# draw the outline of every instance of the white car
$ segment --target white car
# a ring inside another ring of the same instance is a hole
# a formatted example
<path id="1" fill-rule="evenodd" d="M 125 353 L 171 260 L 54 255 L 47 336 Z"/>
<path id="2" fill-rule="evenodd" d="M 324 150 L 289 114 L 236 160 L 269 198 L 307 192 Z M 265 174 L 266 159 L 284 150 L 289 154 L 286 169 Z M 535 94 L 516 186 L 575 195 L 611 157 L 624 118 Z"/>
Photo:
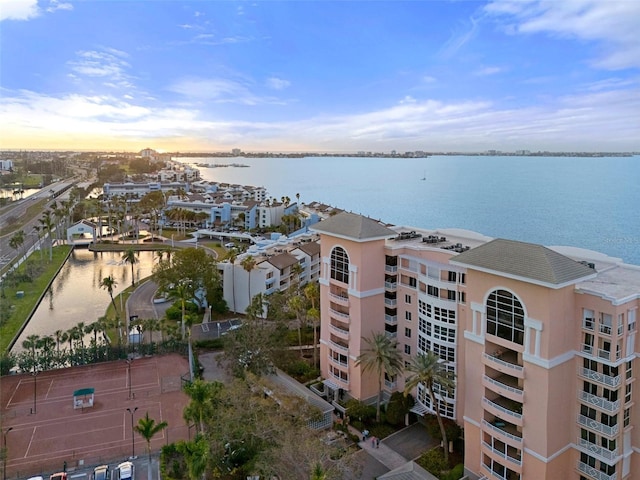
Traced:
<path id="1" fill-rule="evenodd" d="M 116 469 L 116 477 L 114 480 L 135 480 L 135 468 L 133 463 L 128 461 L 119 464 Z"/>

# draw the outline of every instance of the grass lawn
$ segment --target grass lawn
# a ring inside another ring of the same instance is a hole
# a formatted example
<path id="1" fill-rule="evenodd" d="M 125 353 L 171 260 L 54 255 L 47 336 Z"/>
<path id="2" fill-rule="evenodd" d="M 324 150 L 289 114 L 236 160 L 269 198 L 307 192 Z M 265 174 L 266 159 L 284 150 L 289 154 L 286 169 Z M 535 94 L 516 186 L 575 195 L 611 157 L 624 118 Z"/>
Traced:
<path id="1" fill-rule="evenodd" d="M 53 247 L 53 261 L 48 263 L 48 249 L 42 251 L 44 257 L 43 262 L 46 268 L 31 282 L 22 282 L 14 286 L 3 286 L 2 291 L 1 308 L 10 310 L 10 317 L 0 325 L 0 351 L 5 352 L 11 342 L 35 309 L 41 296 L 46 290 L 71 250 L 69 246 Z M 27 261 L 36 263 L 40 262 L 39 252 L 34 252 Z M 26 264 L 22 263 L 17 272 L 24 272 Z M 24 291 L 24 297 L 17 298 L 17 291 Z"/>
<path id="2" fill-rule="evenodd" d="M 29 206 L 25 214 L 18 217 L 9 217 L 7 225 L 0 229 L 0 236 L 7 235 L 20 230 L 27 221 L 39 216 L 43 212 L 47 199 L 42 199 Z"/>

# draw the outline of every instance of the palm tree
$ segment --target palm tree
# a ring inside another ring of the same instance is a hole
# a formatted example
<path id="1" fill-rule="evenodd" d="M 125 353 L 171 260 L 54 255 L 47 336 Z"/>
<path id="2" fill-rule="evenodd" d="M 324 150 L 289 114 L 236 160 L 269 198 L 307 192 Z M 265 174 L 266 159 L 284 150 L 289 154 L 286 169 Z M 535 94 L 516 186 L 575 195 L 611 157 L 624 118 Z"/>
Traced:
<path id="1" fill-rule="evenodd" d="M 181 337 L 183 341 L 185 337 L 185 326 L 186 306 L 186 302 L 191 298 L 190 292 L 188 286 L 184 282 L 180 282 L 171 293 L 171 296 L 179 300 L 181 304 Z"/>
<path id="2" fill-rule="evenodd" d="M 43 212 L 43 216 L 39 221 L 42 227 L 48 235 L 49 239 L 49 261 L 52 262 L 52 249 L 53 241 L 52 234 L 55 224 L 51 216 L 51 212 L 48 210 Z"/>
<path id="3" fill-rule="evenodd" d="M 110 295 L 111 301 L 115 311 L 116 317 L 118 316 L 118 313 L 113 294 L 114 290 L 117 285 L 117 281 L 110 275 L 101 280 L 100 287 L 106 289 Z"/>
<path id="4" fill-rule="evenodd" d="M 231 310 L 235 313 L 236 312 L 236 308 L 235 285 L 235 262 L 237 258 L 237 253 L 235 249 L 232 249 L 229 255 L 228 259 L 229 261 L 232 266 L 232 288 L 233 306 Z"/>
<path id="5" fill-rule="evenodd" d="M 312 321 L 314 343 L 313 344 L 313 364 L 315 369 L 317 365 L 317 349 L 318 341 L 317 337 L 318 333 L 318 327 L 317 323 L 320 319 L 320 312 L 316 306 L 319 302 L 319 287 L 318 283 L 312 282 L 305 285 L 303 292 L 311 306 L 307 311 L 307 315 Z"/>
<path id="6" fill-rule="evenodd" d="M 194 421 L 198 423 L 198 428 L 201 433 L 204 433 L 205 425 L 205 418 L 211 417 L 220 394 L 223 388 L 223 384 L 219 382 L 208 382 L 199 379 L 187 384 L 184 388 L 185 393 L 190 397 L 190 402 L 183 412 L 184 419 L 189 422 Z"/>
<path id="7" fill-rule="evenodd" d="M 241 264 L 244 270 L 248 272 L 248 297 L 249 295 L 248 304 L 250 305 L 252 300 L 251 293 L 251 273 L 256 264 L 256 261 L 253 256 L 249 255 L 242 259 Z"/>
<path id="8" fill-rule="evenodd" d="M 371 338 L 363 338 L 364 342 L 369 346 L 357 357 L 355 365 L 361 366 L 363 373 L 372 370 L 378 376 L 378 393 L 376 413 L 376 421 L 380 422 L 380 409 L 382 397 L 382 380 L 385 373 L 389 376 L 395 375 L 401 371 L 403 366 L 401 354 L 397 348 L 397 342 L 393 341 L 384 333 L 373 333 Z"/>
<path id="9" fill-rule="evenodd" d="M 148 463 L 148 479 L 151 480 L 151 454 L 150 456 L 151 448 L 151 439 L 159 432 L 168 426 L 167 422 L 163 421 L 158 423 L 153 419 L 149 417 L 149 413 L 146 411 L 145 417 L 138 420 L 138 424 L 133 429 L 144 438 L 147 443 Z"/>
<path id="10" fill-rule="evenodd" d="M 24 349 L 30 351 L 30 359 L 32 363 L 33 371 L 35 375 L 36 367 L 36 348 L 38 348 L 40 340 L 40 336 L 35 334 L 31 334 L 23 341 L 22 345 Z"/>
<path id="11" fill-rule="evenodd" d="M 20 230 L 13 235 L 9 241 L 9 246 L 15 250 L 17 250 L 21 248 L 24 244 L 25 240 L 25 234 L 24 230 Z M 24 251 L 23 254 L 24 256 Z"/>
<path id="12" fill-rule="evenodd" d="M 131 263 L 132 282 L 132 286 L 136 285 L 135 284 L 134 269 L 134 265 L 139 262 L 137 256 L 137 252 L 133 248 L 129 248 L 122 254 L 122 260 L 126 263 Z"/>
<path id="13" fill-rule="evenodd" d="M 64 340 L 64 332 L 61 330 L 55 330 L 54 335 L 56 343 L 56 348 L 59 353 L 60 350 L 60 344 L 65 341 Z"/>
<path id="14" fill-rule="evenodd" d="M 441 360 L 439 356 L 431 351 L 427 351 L 426 354 L 421 353 L 414 357 L 407 369 L 412 375 L 407 378 L 405 383 L 404 394 L 406 395 L 421 383 L 427 389 L 431 402 L 431 406 L 436 415 L 441 432 L 444 448 L 444 455 L 445 461 L 448 465 L 448 442 L 438 403 L 433 390 L 435 384 L 439 385 L 442 390 L 451 391 L 455 385 L 455 374 L 447 369 L 444 361 Z"/>

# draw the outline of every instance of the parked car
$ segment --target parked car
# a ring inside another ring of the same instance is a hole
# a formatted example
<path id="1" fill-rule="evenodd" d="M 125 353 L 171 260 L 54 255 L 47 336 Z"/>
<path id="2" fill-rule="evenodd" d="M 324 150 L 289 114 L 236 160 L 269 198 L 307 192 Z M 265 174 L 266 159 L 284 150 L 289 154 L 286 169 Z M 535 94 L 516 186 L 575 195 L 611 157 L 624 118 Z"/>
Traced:
<path id="1" fill-rule="evenodd" d="M 116 477 L 114 480 L 135 480 L 135 465 L 131 462 L 127 461 L 119 464 L 116 469 Z"/>
<path id="2" fill-rule="evenodd" d="M 55 473 L 50 476 L 50 480 L 67 480 L 67 473 L 65 472 L 57 472 L 59 473 Z"/>
<path id="3" fill-rule="evenodd" d="M 109 466 L 107 465 L 103 465 L 96 467 L 94 470 L 93 476 L 93 480 L 112 480 L 110 479 L 109 470 Z"/>

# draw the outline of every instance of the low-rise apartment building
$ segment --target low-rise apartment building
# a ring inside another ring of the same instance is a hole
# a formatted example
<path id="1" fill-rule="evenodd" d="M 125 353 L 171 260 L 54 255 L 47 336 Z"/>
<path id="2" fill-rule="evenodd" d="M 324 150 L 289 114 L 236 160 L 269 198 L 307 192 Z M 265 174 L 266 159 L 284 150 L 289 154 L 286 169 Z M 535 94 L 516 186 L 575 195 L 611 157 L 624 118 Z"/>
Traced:
<path id="1" fill-rule="evenodd" d="M 360 215 L 341 212 L 311 227 L 320 237 L 321 369 L 328 401 L 347 396 L 370 402 L 377 396 L 378 380 L 373 372 L 363 373 L 355 361 L 366 347 L 363 339 L 378 331 L 395 339 L 407 365 L 413 356 L 428 351 L 436 352 L 458 379 L 453 392 L 434 388 L 440 412 L 464 427 L 466 472 L 477 478 L 516 480 L 560 479 L 591 480 L 631 480 L 640 467 L 640 418 L 633 405 L 639 394 L 637 313 L 640 302 L 640 268 L 594 252 L 566 247 L 550 248 L 530 243 L 491 238 L 465 230 L 429 230 L 412 227 L 390 227 Z M 425 390 L 421 385 L 413 393 L 417 401 L 414 411 L 420 414 L 435 411 Z M 404 390 L 404 373 L 384 378 L 385 395 Z"/>

